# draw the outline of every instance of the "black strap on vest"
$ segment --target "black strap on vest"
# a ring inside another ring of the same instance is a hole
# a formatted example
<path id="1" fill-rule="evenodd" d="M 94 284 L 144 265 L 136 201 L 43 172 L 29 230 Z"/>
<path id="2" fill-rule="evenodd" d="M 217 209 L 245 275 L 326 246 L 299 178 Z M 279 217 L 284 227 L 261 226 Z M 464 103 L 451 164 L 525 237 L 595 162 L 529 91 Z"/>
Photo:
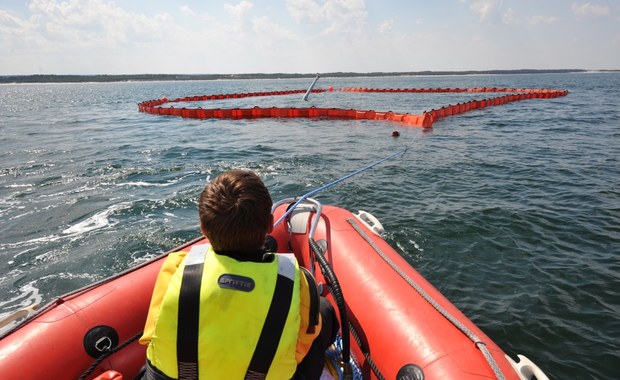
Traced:
<path id="1" fill-rule="evenodd" d="M 290 308 L 292 300 L 294 281 L 287 277 L 279 274 L 277 278 L 273 296 L 271 302 L 257 345 L 245 376 L 245 380 L 260 380 L 265 379 L 268 371 L 275 356 Z"/>
<path id="2" fill-rule="evenodd" d="M 181 284 L 178 309 L 177 344 L 177 354 L 178 372 L 179 380 L 193 380 L 198 379 L 198 345 L 199 327 L 200 293 L 204 261 L 196 263 L 187 263 L 185 266 Z"/>

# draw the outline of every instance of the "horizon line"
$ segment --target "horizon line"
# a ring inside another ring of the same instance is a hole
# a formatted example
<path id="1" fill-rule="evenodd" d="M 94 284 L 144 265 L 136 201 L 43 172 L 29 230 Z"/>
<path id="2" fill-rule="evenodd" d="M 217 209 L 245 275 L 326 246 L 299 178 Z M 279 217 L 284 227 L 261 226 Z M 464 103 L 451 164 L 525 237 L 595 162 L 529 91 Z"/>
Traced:
<path id="1" fill-rule="evenodd" d="M 458 75 L 493 74 L 529 74 L 607 72 L 620 72 L 620 69 L 493 69 L 489 70 L 444 70 L 434 71 L 430 70 L 416 71 L 385 71 L 363 72 L 345 72 L 341 71 L 321 73 L 262 73 L 258 72 L 252 73 L 214 74 L 181 74 L 177 73 L 139 74 L 13 74 L 5 75 L 0 73 L 0 83 L 35 83 L 72 82 L 108 82 L 124 80 L 148 81 L 153 80 L 207 80 L 230 79 L 255 79 L 284 78 L 288 79 L 295 78 L 313 77 L 317 75 L 324 77 L 366 77 L 395 76 Z"/>

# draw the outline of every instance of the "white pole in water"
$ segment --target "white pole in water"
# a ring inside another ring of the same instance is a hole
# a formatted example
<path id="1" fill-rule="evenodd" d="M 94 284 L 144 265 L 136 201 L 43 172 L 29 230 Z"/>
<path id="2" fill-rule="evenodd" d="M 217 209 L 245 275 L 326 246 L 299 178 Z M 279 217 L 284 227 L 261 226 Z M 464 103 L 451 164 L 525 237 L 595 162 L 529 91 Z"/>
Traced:
<path id="1" fill-rule="evenodd" d="M 303 98 L 304 101 L 307 101 L 310 94 L 313 88 L 320 77 L 320 76 L 321 75 L 317 74 L 314 80 L 306 92 Z"/>

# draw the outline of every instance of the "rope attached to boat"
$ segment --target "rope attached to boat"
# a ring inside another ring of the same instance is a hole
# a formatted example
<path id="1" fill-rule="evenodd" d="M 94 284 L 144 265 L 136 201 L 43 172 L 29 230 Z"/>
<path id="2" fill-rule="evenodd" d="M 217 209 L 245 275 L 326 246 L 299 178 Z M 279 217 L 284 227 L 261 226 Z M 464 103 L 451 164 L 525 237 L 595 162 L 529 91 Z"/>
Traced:
<path id="1" fill-rule="evenodd" d="M 91 365 L 79 378 L 78 380 L 84 380 L 90 376 L 95 369 L 108 357 L 112 354 L 118 351 L 139 339 L 143 334 L 143 332 L 140 332 L 123 343 L 115 347 L 106 349 Z"/>
<path id="2" fill-rule="evenodd" d="M 276 227 L 293 212 L 298 205 L 310 197 L 324 190 L 334 186 L 381 163 L 393 158 L 406 152 L 408 148 L 406 147 L 394 153 L 377 161 L 363 167 L 331 182 L 315 189 L 301 196 L 293 205 L 289 206 L 287 210 L 274 224 L 274 228 Z"/>
<path id="3" fill-rule="evenodd" d="M 350 321 L 349 324 L 349 329 L 352 335 L 365 358 L 369 366 L 377 378 L 379 380 L 386 380 L 382 373 L 380 371 L 377 365 L 372 358 L 368 349 L 363 344 L 362 340 L 354 327 Z"/>
<path id="4" fill-rule="evenodd" d="M 295 90 L 196 96 L 171 99 L 165 97 L 157 100 L 148 100 L 138 104 L 138 111 L 146 113 L 200 119 L 244 119 L 267 118 L 311 118 L 384 120 L 398 122 L 411 126 L 430 128 L 436 120 L 444 117 L 451 116 L 491 106 L 496 106 L 518 101 L 530 99 L 547 99 L 565 96 L 569 93 L 565 90 L 543 89 L 509 88 L 406 88 L 388 89 L 366 88 L 345 88 L 338 90 L 312 89 L 312 85 L 308 90 Z M 454 105 L 448 105 L 435 110 L 426 111 L 421 114 L 398 113 L 368 110 L 308 107 L 310 108 L 278 107 L 263 108 L 259 107 L 247 108 L 188 108 L 162 107 L 167 103 L 182 103 L 263 96 L 278 96 L 305 93 L 304 100 L 306 100 L 309 93 L 319 93 L 328 91 L 382 93 L 486 93 L 497 92 L 511 94 L 480 100 L 474 100 Z"/>
<path id="5" fill-rule="evenodd" d="M 447 319 L 470 339 L 482 353 L 497 379 L 500 380 L 505 380 L 505 377 L 486 345 L 476 334 L 463 324 L 440 305 L 423 289 L 408 276 L 379 248 L 361 228 L 354 219 L 349 218 L 347 221 L 390 267 L 413 288 L 430 304 L 442 315 Z"/>

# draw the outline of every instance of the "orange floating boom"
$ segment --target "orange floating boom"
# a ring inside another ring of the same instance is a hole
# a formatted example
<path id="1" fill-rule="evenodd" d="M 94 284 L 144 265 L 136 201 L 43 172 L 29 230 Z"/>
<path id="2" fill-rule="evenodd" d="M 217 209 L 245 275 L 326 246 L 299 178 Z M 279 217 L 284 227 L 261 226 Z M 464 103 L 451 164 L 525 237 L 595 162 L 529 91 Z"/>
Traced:
<path id="1" fill-rule="evenodd" d="M 225 108 L 176 108 L 172 106 L 166 107 L 161 106 L 167 103 L 191 102 L 264 96 L 287 95 L 312 92 L 317 93 L 328 91 L 322 89 L 296 90 L 209 95 L 187 97 L 170 100 L 166 98 L 145 101 L 138 104 L 139 111 L 159 115 L 180 116 L 185 118 L 208 119 L 212 118 L 223 119 L 285 118 L 313 118 L 346 119 L 387 120 L 401 123 L 411 126 L 430 128 L 436 120 L 444 117 L 456 115 L 491 106 L 496 106 L 518 101 L 530 99 L 549 99 L 568 95 L 567 90 L 512 88 L 406 88 L 389 89 L 367 88 L 343 88 L 336 91 L 347 92 L 399 93 L 458 93 L 462 92 L 479 93 L 497 92 L 511 94 L 479 100 L 473 100 L 426 111 L 420 115 L 416 114 L 387 112 L 368 110 L 311 107 L 307 108 L 283 107 Z"/>

